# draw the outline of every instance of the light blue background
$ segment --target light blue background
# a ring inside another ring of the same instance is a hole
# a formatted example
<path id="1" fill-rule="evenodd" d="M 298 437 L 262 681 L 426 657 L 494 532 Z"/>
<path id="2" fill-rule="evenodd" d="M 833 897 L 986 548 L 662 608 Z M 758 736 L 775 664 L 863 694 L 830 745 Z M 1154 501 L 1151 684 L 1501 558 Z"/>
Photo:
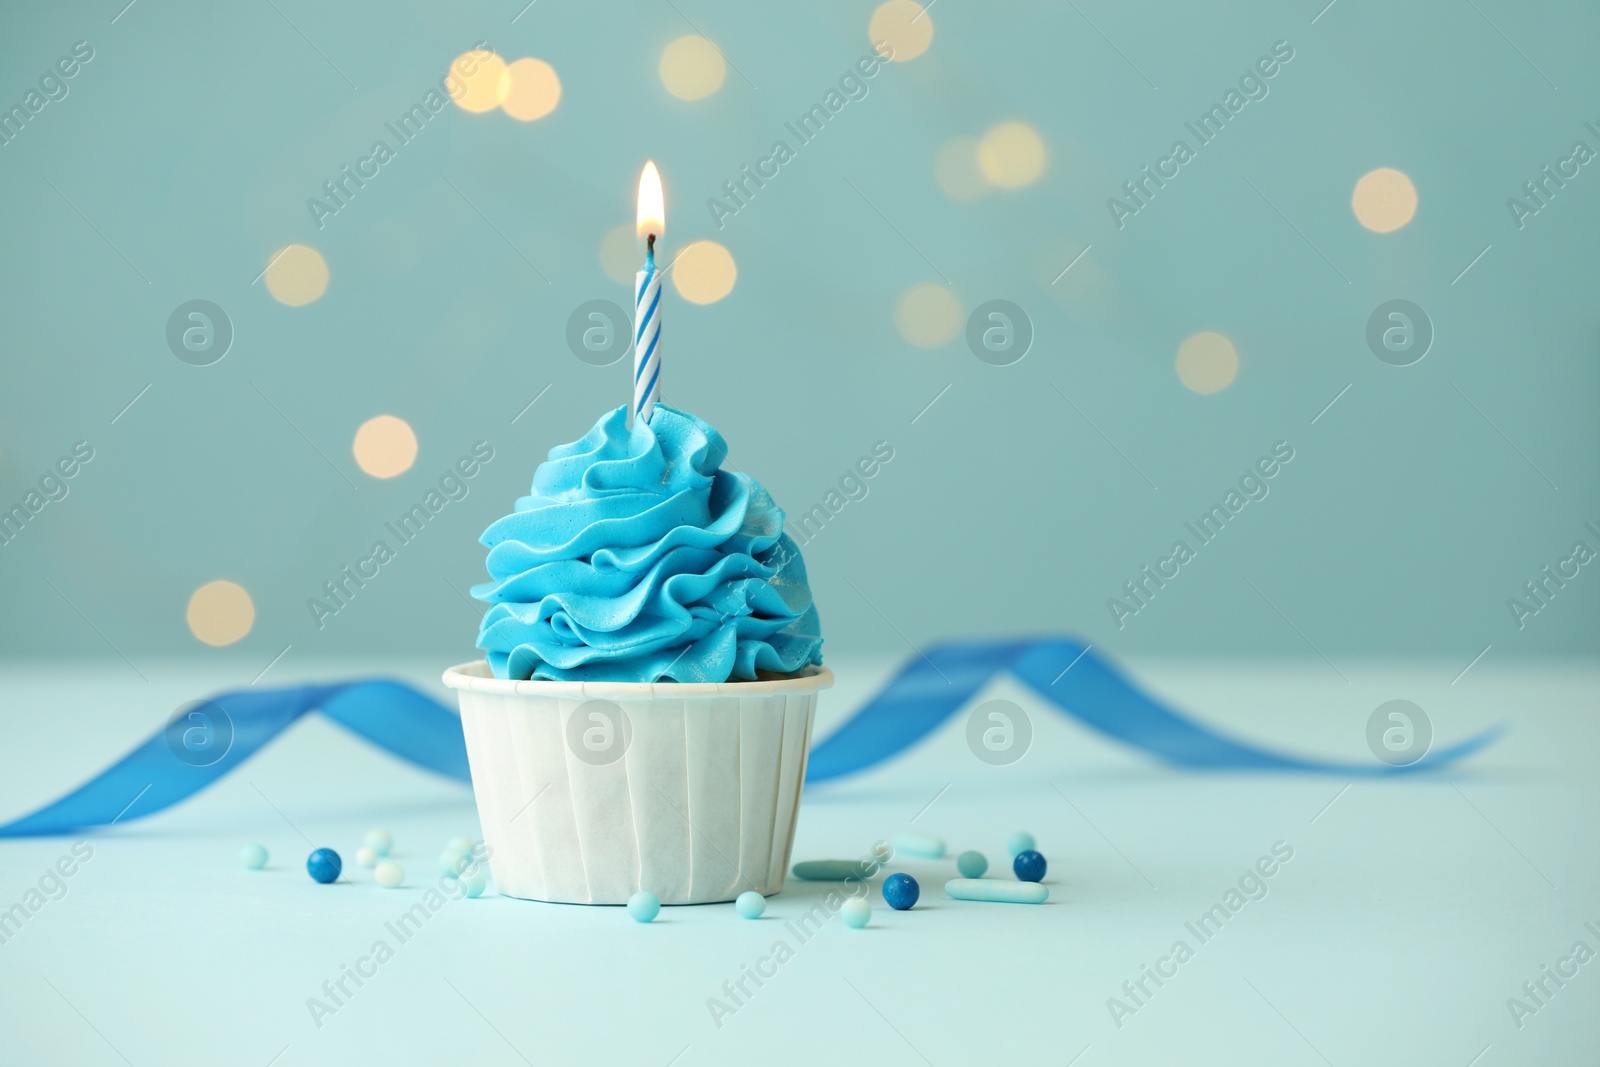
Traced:
<path id="1" fill-rule="evenodd" d="M 587 299 L 628 300 L 597 261 L 602 236 L 631 219 L 634 182 L 647 155 L 666 175 L 670 248 L 714 236 L 738 259 L 739 283 L 727 300 L 696 308 L 666 289 L 665 393 L 723 430 L 738 468 L 757 474 L 791 512 L 814 505 L 875 441 L 890 440 L 897 457 L 806 551 L 830 650 L 891 651 L 953 635 L 1066 629 L 1115 654 L 1174 652 L 1471 658 L 1594 651 L 1600 578 L 1583 573 L 1520 632 L 1504 602 L 1598 521 L 1594 274 L 1600 174 L 1591 164 L 1519 233 L 1504 202 L 1600 119 L 1599 13 L 1585 4 L 1338 2 L 1316 19 L 1321 4 L 937 3 L 930 51 L 887 70 L 719 233 L 703 203 L 868 50 L 869 3 L 534 3 L 507 2 L 201 5 L 109 2 L 8 6 L 0 17 L 0 101 L 10 106 L 78 39 L 97 56 L 0 156 L 6 234 L 0 261 L 0 505 L 8 507 L 79 438 L 97 457 L 0 557 L 0 650 L 18 656 L 148 657 L 203 651 L 183 623 L 189 593 L 217 577 L 249 588 L 259 613 L 243 658 L 402 651 L 440 664 L 468 658 L 477 614 L 460 592 L 482 576 L 477 533 L 525 491 L 537 460 L 627 398 L 626 363 L 600 370 L 576 360 L 563 341 L 568 314 Z M 533 124 L 449 109 L 319 232 L 304 203 L 477 42 L 552 63 L 565 86 L 558 110 Z M 959 337 L 931 352 L 911 346 L 893 328 L 896 299 L 943 273 L 966 312 L 994 297 L 1025 307 L 1038 334 L 1031 354 L 1007 369 L 979 363 Z M 479 438 L 497 458 L 347 609 L 318 631 L 304 603 Z M 1296 57 L 1194 163 L 1119 233 L 1104 202 L 1280 39 Z M 1295 446 L 1295 462 L 1121 632 L 1104 604 L 1279 439 Z M 1038 128 L 1051 155 L 1041 182 L 969 203 L 947 198 L 933 177 L 939 146 L 1014 118 Z M 662 47 L 699 27 L 735 64 L 718 94 L 693 104 L 670 97 L 655 72 Z M 1421 303 L 1438 332 L 1430 355 L 1408 369 L 1379 363 L 1363 341 L 1367 315 L 1393 297 Z M 230 355 L 206 369 L 180 363 L 163 340 L 171 310 L 198 297 L 225 307 L 237 333 Z M 1361 229 L 1348 206 L 1355 180 L 1379 165 L 1408 172 L 1421 194 L 1415 220 L 1388 236 Z M 349 450 L 356 426 L 382 412 L 409 420 L 422 444 L 414 469 L 382 484 L 358 472 Z M 302 309 L 278 305 L 253 278 L 290 241 L 315 245 L 332 269 L 327 295 Z M 1178 342 L 1200 329 L 1226 333 L 1242 357 L 1237 383 L 1213 397 L 1187 392 L 1172 369 Z"/>

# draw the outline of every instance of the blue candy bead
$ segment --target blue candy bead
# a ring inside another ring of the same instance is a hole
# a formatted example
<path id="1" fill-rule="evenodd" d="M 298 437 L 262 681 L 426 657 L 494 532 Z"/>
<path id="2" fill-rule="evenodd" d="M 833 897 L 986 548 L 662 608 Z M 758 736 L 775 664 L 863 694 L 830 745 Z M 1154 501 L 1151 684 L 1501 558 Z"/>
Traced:
<path id="1" fill-rule="evenodd" d="M 861 929 L 867 926 L 871 918 L 871 907 L 868 901 L 863 897 L 852 897 L 843 902 L 841 909 L 841 915 L 844 922 L 850 929 Z"/>
<path id="2" fill-rule="evenodd" d="M 658 915 L 661 907 L 659 899 L 655 894 L 648 891 L 638 891 L 629 898 L 626 906 L 629 914 L 637 923 L 649 923 Z"/>
<path id="3" fill-rule="evenodd" d="M 340 875 L 342 868 L 342 861 L 337 852 L 328 848 L 318 848 L 309 855 L 306 866 L 309 875 L 319 883 L 326 884 L 334 882 Z"/>
<path id="4" fill-rule="evenodd" d="M 920 895 L 920 888 L 917 882 L 911 875 L 904 873 L 897 873 L 887 877 L 882 886 L 882 894 L 886 903 L 895 910 L 908 910 L 914 906 Z"/>
<path id="5" fill-rule="evenodd" d="M 761 917 L 765 909 L 765 899 L 760 893 L 753 891 L 742 892 L 736 899 L 735 906 L 738 914 L 745 919 L 753 920 Z"/>
<path id="6" fill-rule="evenodd" d="M 957 859 L 957 869 L 963 878 L 973 879 L 982 877 L 988 868 L 988 861 L 982 853 L 975 850 L 969 850 L 961 853 Z"/>
<path id="7" fill-rule="evenodd" d="M 481 869 L 475 866 L 464 870 L 459 877 L 458 883 L 462 892 L 468 898 L 479 898 L 487 887 L 487 880 Z"/>
<path id="8" fill-rule="evenodd" d="M 1036 841 L 1032 834 L 1020 831 L 1010 835 L 1007 841 L 1007 851 L 1014 858 L 1022 852 L 1036 849 Z"/>
<path id="9" fill-rule="evenodd" d="M 387 856 L 393 845 L 393 836 L 387 829 L 376 828 L 367 832 L 363 843 L 365 847 L 372 849 L 376 856 L 381 858 Z"/>
<path id="10" fill-rule="evenodd" d="M 249 844 L 242 847 L 239 854 L 241 862 L 246 869 L 259 870 L 263 868 L 268 861 L 268 853 L 264 846 L 257 844 Z"/>
<path id="11" fill-rule="evenodd" d="M 1041 882 L 1046 873 L 1047 865 L 1045 858 L 1037 851 L 1030 849 L 1019 853 L 1013 860 L 1013 871 L 1019 880 L 1027 882 Z"/>

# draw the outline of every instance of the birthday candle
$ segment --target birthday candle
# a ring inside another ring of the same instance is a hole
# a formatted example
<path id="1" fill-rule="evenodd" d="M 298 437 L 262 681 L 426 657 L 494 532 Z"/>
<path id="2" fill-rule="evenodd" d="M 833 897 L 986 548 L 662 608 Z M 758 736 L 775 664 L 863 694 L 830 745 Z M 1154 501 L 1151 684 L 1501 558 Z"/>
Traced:
<path id="1" fill-rule="evenodd" d="M 655 266 L 654 242 L 664 229 L 664 205 L 660 177 L 654 162 L 646 164 L 639 183 L 637 217 L 637 233 L 646 239 L 647 254 L 645 265 L 636 275 L 633 401 L 631 411 L 634 425 L 648 423 L 660 394 L 660 361 L 661 273 Z"/>

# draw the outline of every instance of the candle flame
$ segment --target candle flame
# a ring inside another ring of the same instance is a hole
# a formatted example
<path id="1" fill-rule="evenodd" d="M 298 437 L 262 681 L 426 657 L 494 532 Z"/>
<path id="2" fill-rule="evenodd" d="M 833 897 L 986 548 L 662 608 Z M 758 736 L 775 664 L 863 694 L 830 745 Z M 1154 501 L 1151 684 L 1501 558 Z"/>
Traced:
<path id="1" fill-rule="evenodd" d="M 637 201 L 637 233 L 640 238 L 653 233 L 659 238 L 664 230 L 664 200 L 660 175 L 653 161 L 647 161 L 640 178 Z"/>

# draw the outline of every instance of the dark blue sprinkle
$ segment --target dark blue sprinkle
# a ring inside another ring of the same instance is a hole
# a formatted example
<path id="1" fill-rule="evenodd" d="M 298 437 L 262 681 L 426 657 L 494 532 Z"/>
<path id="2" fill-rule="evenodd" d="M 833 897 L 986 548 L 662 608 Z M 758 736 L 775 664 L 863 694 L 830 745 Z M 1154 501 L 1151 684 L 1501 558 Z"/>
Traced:
<path id="1" fill-rule="evenodd" d="M 1047 865 L 1045 858 L 1037 850 L 1026 850 L 1017 854 L 1013 861 L 1013 871 L 1019 880 L 1029 882 L 1041 882 L 1046 875 Z"/>
<path id="2" fill-rule="evenodd" d="M 320 848 L 313 851 L 307 859 L 306 866 L 308 873 L 315 881 L 325 884 L 334 882 L 340 875 L 342 868 L 342 862 L 337 852 L 328 848 Z"/>
<path id="3" fill-rule="evenodd" d="M 908 910 L 914 906 L 920 896 L 920 886 L 910 874 L 897 873 L 888 877 L 883 883 L 882 894 L 886 903 L 895 910 Z"/>

